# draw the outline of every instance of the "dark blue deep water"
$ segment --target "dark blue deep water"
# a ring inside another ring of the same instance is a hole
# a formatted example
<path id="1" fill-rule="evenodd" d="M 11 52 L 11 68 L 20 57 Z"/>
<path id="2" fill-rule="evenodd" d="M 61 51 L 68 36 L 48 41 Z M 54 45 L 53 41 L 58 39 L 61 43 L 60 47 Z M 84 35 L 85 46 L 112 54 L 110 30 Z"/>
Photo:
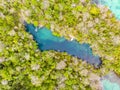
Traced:
<path id="1" fill-rule="evenodd" d="M 92 50 L 90 47 L 90 45 L 85 43 L 81 44 L 76 41 L 77 40 L 70 41 L 66 39 L 63 37 L 58 37 L 53 35 L 51 31 L 52 30 L 50 30 L 45 27 L 36 27 L 32 24 L 29 24 L 25 22 L 25 25 L 26 31 L 33 35 L 34 40 L 38 43 L 38 46 L 41 51 L 49 50 L 53 50 L 61 52 L 66 52 L 71 55 L 74 56 L 75 56 L 83 60 L 84 60 L 89 63 L 95 66 L 95 67 L 99 67 L 101 65 L 101 61 L 99 56 L 95 55 L 97 56 L 93 55 Z"/>

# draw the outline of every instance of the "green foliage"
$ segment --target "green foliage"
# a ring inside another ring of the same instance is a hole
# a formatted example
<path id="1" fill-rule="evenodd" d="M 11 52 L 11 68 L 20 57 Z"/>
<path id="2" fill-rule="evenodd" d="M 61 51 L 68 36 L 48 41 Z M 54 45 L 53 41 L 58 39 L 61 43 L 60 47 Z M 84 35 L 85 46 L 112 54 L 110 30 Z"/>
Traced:
<path id="1" fill-rule="evenodd" d="M 97 8 L 94 6 L 90 8 L 90 14 L 97 16 L 101 13 L 100 12 L 99 8 Z"/>
<path id="2" fill-rule="evenodd" d="M 63 90 L 93 90 L 93 86 L 90 85 L 91 81 L 89 79 L 89 74 L 84 75 L 88 70 L 90 74 L 91 73 L 96 73 L 99 77 L 103 75 L 111 70 L 113 70 L 120 75 L 120 68 L 119 70 L 120 64 L 120 52 L 119 38 L 120 34 L 119 31 L 120 30 L 119 23 L 111 13 L 111 12 L 107 10 L 103 12 L 103 10 L 95 6 L 90 4 L 89 0 L 85 0 L 85 2 L 81 4 L 80 0 L 47 0 L 44 2 L 46 0 L 34 0 L 28 1 L 30 0 L 24 0 L 20 1 L 11 0 L 9 1 L 0 1 L 0 51 L 3 50 L 0 53 L 0 90 L 52 90 L 56 89 Z M 47 26 L 49 29 L 52 25 L 53 34 L 57 36 L 63 36 L 68 39 L 72 39 L 70 36 L 76 37 L 74 38 L 80 42 L 86 42 L 91 44 L 94 53 L 102 57 L 103 64 L 100 69 L 95 69 L 90 65 L 81 61 L 81 60 L 71 56 L 66 53 L 62 53 L 54 51 L 47 51 L 43 52 L 39 51 L 36 44 L 31 35 L 26 32 L 24 27 L 22 23 L 23 20 L 34 23 L 36 26 L 40 24 Z M 56 67 L 60 61 L 65 61 L 66 65 L 65 69 L 56 69 Z M 85 79 L 88 81 L 86 85 Z M 83 74 L 82 71 L 86 71 Z"/>

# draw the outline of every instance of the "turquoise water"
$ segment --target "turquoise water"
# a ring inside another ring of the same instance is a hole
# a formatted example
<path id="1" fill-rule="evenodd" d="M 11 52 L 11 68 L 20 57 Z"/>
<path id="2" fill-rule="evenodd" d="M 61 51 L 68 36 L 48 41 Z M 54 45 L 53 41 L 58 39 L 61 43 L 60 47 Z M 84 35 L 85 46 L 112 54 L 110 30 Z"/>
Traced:
<path id="1" fill-rule="evenodd" d="M 106 79 L 102 81 L 103 86 L 103 90 L 120 90 L 120 86 L 116 83 L 113 83 Z"/>
<path id="2" fill-rule="evenodd" d="M 26 31 L 33 35 L 34 39 L 38 44 L 39 49 L 42 51 L 49 50 L 53 50 L 61 52 L 66 52 L 71 55 L 74 56 L 75 56 L 83 60 L 84 60 L 89 63 L 95 66 L 95 67 L 99 67 L 101 64 L 102 63 L 99 56 L 95 55 L 97 56 L 93 55 L 92 50 L 90 47 L 90 45 L 85 43 L 81 44 L 79 43 L 75 40 L 71 41 L 67 40 L 63 37 L 58 37 L 53 35 L 51 31 L 52 30 L 50 30 L 45 27 L 36 27 L 32 24 L 29 24 L 25 23 L 25 25 Z"/>
<path id="3" fill-rule="evenodd" d="M 102 80 L 101 81 L 103 86 L 103 90 L 120 90 L 120 79 L 114 72 L 110 72 L 108 75 L 104 76 Z"/>
<path id="4" fill-rule="evenodd" d="M 99 4 L 103 5 L 108 6 L 108 7 L 119 21 L 120 19 L 120 0 L 93 0 L 93 2 L 97 3 L 95 4 Z"/>

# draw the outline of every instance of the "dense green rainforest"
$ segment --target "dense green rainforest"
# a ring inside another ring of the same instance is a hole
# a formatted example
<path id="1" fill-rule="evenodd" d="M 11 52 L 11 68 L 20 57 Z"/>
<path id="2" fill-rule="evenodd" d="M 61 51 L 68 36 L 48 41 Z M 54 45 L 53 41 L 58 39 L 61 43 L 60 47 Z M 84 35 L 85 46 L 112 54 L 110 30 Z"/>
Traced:
<path id="1" fill-rule="evenodd" d="M 120 28 L 120 21 L 118 21 L 108 8 L 104 6 L 99 7 L 94 4 L 91 4 L 91 0 L 0 0 L 0 90 L 96 90 L 101 88 L 100 83 L 100 78 L 108 73 L 108 72 L 113 71 L 118 75 L 120 75 L 120 32 L 119 34 Z M 38 48 L 37 43 L 33 39 L 32 35 L 26 32 L 23 23 L 24 20 L 28 22 L 28 23 L 32 23 L 36 26 L 45 26 L 52 31 L 55 36 L 65 37 L 67 40 L 76 39 L 78 42 L 90 44 L 94 54 L 100 55 L 102 62 L 100 69 L 96 69 L 91 65 L 75 57 L 73 57 L 65 52 L 58 52 L 53 50 L 41 52 Z"/>

